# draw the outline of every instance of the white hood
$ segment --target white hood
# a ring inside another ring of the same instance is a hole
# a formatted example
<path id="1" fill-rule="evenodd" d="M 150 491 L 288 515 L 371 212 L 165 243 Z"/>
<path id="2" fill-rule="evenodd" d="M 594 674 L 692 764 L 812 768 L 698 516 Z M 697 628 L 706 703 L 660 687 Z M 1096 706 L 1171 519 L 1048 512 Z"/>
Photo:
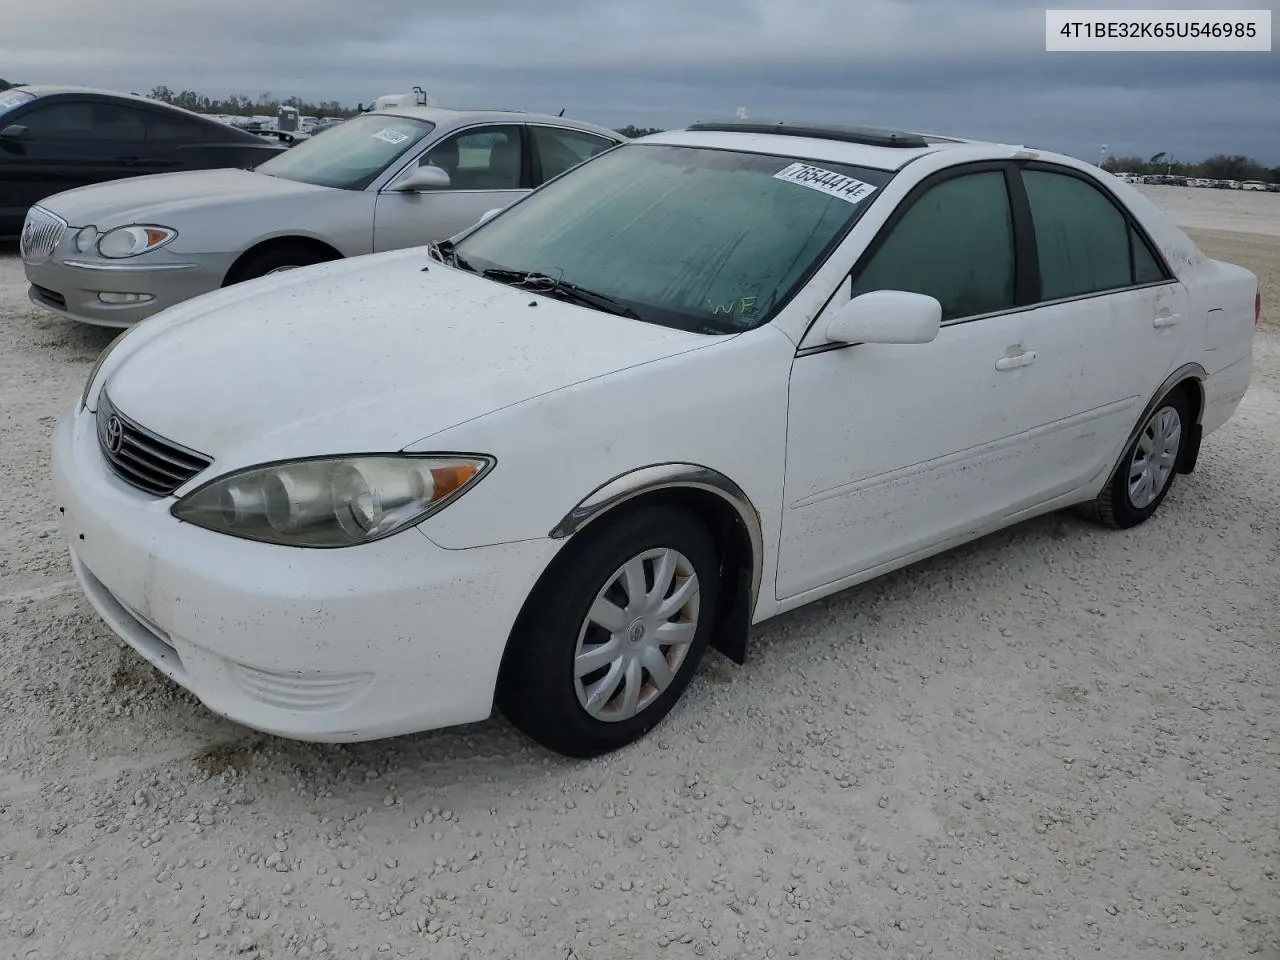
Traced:
<path id="1" fill-rule="evenodd" d="M 398 450 L 422 438 L 509 405 L 595 377 L 704 346 L 720 339 L 627 319 L 537 296 L 435 263 L 419 248 L 347 260 L 272 276 L 199 297 L 146 321 L 134 344 L 121 344 L 122 358 L 111 357 L 105 388 L 119 411 L 162 436 L 216 458 L 221 470 L 286 457 Z"/>
<path id="2" fill-rule="evenodd" d="M 166 223 L 174 215 L 210 205 L 225 206 L 236 201 L 255 203 L 278 197 L 311 193 L 317 195 L 332 193 L 331 189 L 244 170 L 228 169 L 189 171 L 124 178 L 86 186 L 66 191 L 40 201 L 40 205 L 61 217 L 73 228 L 95 225 L 101 230 L 139 222 Z"/>

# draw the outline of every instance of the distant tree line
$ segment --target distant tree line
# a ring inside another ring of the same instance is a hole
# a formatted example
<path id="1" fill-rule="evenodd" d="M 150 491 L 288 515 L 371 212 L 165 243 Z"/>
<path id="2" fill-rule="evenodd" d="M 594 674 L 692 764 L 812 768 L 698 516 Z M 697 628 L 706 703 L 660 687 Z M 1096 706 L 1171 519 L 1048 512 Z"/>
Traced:
<path id="1" fill-rule="evenodd" d="M 1162 151 L 1146 159 L 1135 156 L 1108 156 L 1101 166 L 1108 171 L 1114 173 L 1132 173 L 1140 175 L 1165 175 L 1222 180 L 1246 181 L 1250 180 L 1274 183 L 1280 183 L 1280 167 L 1269 168 L 1247 156 L 1219 154 L 1197 163 L 1177 161 Z"/>
<path id="2" fill-rule="evenodd" d="M 357 110 L 343 105 L 336 101 L 308 102 L 298 97 L 278 98 L 268 91 L 262 93 L 255 99 L 244 95 L 234 94 L 225 98 L 214 98 L 189 90 L 175 92 L 166 86 L 157 86 L 145 95 L 151 99 L 174 105 L 198 113 L 238 116 L 266 115 L 275 116 L 280 106 L 291 106 L 297 109 L 300 115 L 323 117 L 347 118 L 356 115 Z"/>
<path id="3" fill-rule="evenodd" d="M 661 128 L 642 128 L 629 125 L 615 130 L 619 133 L 629 138 L 634 138 L 641 137 L 662 132 Z"/>
<path id="4" fill-rule="evenodd" d="M 193 91 L 186 90 L 176 93 L 166 86 L 152 88 L 147 97 L 200 113 L 241 116 L 262 115 L 274 116 L 280 106 L 293 106 L 304 116 L 348 118 L 357 114 L 359 110 L 344 106 L 336 101 L 327 101 L 316 103 L 307 102 L 296 96 L 282 99 L 274 97 L 270 92 L 262 92 L 255 100 L 243 95 L 232 95 L 224 99 L 211 98 Z M 642 128 L 629 125 L 617 131 L 625 136 L 634 138 L 660 132 L 660 128 Z"/>

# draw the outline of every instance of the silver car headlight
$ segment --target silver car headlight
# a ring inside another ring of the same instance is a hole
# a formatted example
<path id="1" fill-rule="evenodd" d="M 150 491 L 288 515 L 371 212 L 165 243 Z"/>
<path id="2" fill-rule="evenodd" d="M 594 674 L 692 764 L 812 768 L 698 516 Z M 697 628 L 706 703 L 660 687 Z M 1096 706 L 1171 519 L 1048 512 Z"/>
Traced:
<path id="1" fill-rule="evenodd" d="M 491 470 L 496 461 L 484 455 L 422 455 L 386 454 L 304 459 L 256 466 L 214 480 L 189 493 L 170 509 L 173 516 L 201 527 L 240 538 L 288 546 L 332 548 L 350 546 L 381 539 L 421 522 L 462 495 Z"/>
<path id="2" fill-rule="evenodd" d="M 117 259 L 132 257 L 158 248 L 170 242 L 178 236 L 177 231 L 167 227 L 156 225 L 130 225 L 109 230 L 101 236 L 97 243 L 98 253 L 106 258 Z"/>

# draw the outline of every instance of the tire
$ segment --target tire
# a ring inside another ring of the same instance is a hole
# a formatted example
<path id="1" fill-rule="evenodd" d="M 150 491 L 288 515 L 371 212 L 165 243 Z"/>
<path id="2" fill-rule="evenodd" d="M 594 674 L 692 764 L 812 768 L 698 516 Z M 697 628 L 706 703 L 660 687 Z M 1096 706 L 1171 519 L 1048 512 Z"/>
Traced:
<path id="1" fill-rule="evenodd" d="M 1126 450 L 1120 466 L 1096 500 L 1085 509 L 1097 521 L 1117 529 L 1127 529 L 1144 522 L 1154 514 L 1172 487 L 1191 426 L 1189 405 L 1185 394 L 1179 390 L 1163 399 L 1148 417 L 1137 437 Z"/>
<path id="2" fill-rule="evenodd" d="M 227 285 L 259 278 L 271 273 L 307 266 L 332 260 L 332 256 L 298 245 L 289 245 L 269 248 L 248 258 L 236 267 Z"/>
<path id="3" fill-rule="evenodd" d="M 497 707 L 518 729 L 543 746 L 569 757 L 586 758 L 616 750 L 643 737 L 663 719 L 686 689 L 710 640 L 719 592 L 719 555 L 713 538 L 695 515 L 678 507 L 644 507 L 584 531 L 540 582 L 512 633 L 498 681 Z M 626 569 L 640 561 L 647 601 L 629 596 Z M 655 578 L 672 573 L 662 597 L 656 596 Z M 668 613 L 678 590 L 686 603 Z M 579 661 L 582 652 L 596 656 Z M 689 592 L 690 574 L 696 586 Z"/>

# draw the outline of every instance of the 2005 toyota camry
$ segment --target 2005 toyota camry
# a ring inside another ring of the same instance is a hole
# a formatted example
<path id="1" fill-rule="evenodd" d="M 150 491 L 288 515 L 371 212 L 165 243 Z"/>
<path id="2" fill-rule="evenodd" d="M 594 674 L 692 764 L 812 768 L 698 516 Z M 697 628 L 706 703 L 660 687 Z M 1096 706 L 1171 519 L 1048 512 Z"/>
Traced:
<path id="1" fill-rule="evenodd" d="M 1207 258 L 1135 189 L 1078 160 L 1024 148 L 885 131 L 725 122 L 651 136 L 597 156 L 449 243 L 296 270 L 201 297 L 140 323 L 107 351 L 55 431 L 55 488 L 75 571 L 95 609 L 142 656 L 217 712 L 252 727 L 303 740 L 364 740 L 483 719 L 496 707 L 540 743 L 572 756 L 596 755 L 640 738 L 675 705 L 709 645 L 742 663 L 752 624 L 1030 516 L 1075 505 L 1120 529 L 1145 521 L 1196 461 L 1202 437 L 1231 417 L 1249 382 L 1259 283 L 1247 270 Z"/>

